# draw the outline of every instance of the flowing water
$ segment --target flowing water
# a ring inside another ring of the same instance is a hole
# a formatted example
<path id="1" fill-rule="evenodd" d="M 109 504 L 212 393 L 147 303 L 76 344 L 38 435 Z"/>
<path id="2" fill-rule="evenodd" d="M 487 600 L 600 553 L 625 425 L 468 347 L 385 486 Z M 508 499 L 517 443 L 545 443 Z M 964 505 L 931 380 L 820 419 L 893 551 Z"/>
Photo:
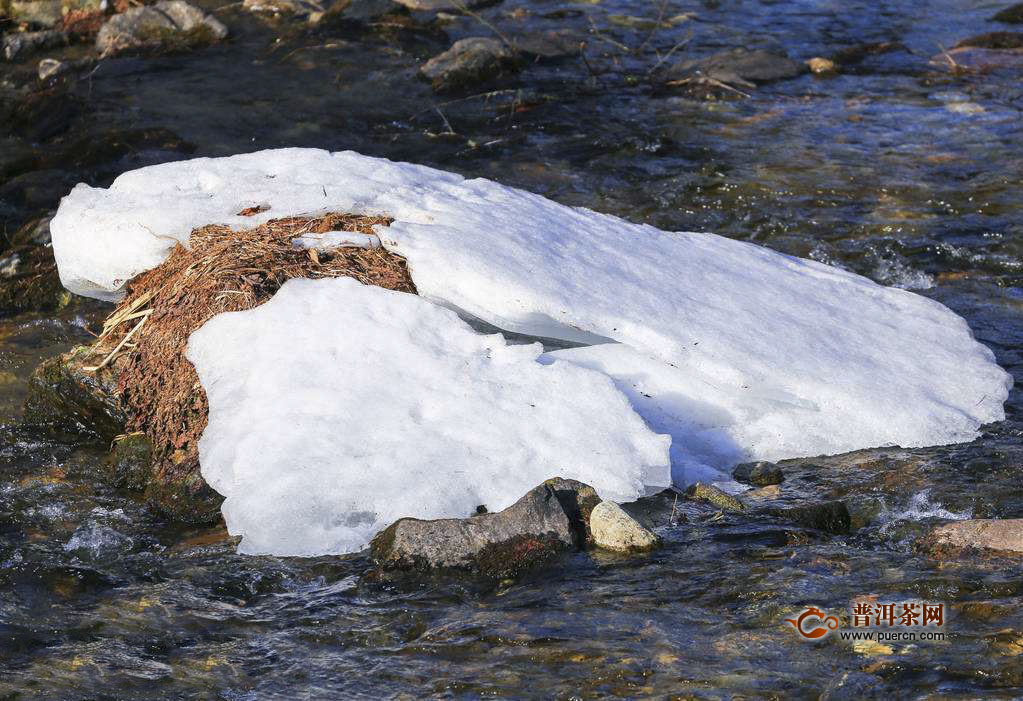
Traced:
<path id="1" fill-rule="evenodd" d="M 91 477 L 107 446 L 34 434 L 17 423 L 28 375 L 38 362 L 90 337 L 107 309 L 86 303 L 54 315 L 24 314 L 0 320 L 0 699 L 268 699 L 382 697 L 646 697 L 1010 698 L 1023 695 L 1023 566 L 1019 559 L 971 556 L 939 560 L 915 544 L 934 522 L 965 517 L 1023 517 L 1023 415 L 1018 390 L 1009 399 L 1006 419 L 969 445 L 917 450 L 886 449 L 786 463 L 783 489 L 748 498 L 751 505 L 788 505 L 844 499 L 853 514 L 850 534 L 831 534 L 786 522 L 755 508 L 737 515 L 682 501 L 683 524 L 663 498 L 648 513 L 667 545 L 650 556 L 569 555 L 553 567 L 508 583 L 375 576 L 365 556 L 314 560 L 239 556 L 220 529 L 191 530 L 165 522 L 131 494 L 108 489 Z M 508 0 L 479 11 L 506 35 L 569 27 L 587 40 L 582 54 L 534 64 L 464 93 L 438 96 L 414 75 L 417 65 L 461 37 L 489 33 L 476 18 L 306 26 L 301 21 L 260 20 L 231 3 L 216 12 L 233 32 L 227 43 L 185 53 L 108 59 L 55 88 L 34 95 L 33 62 L 0 67 L 2 100 L 21 106 L 0 130 L 0 213 L 7 232 L 50 210 L 76 181 L 105 186 L 119 171 L 166 160 L 290 145 L 348 149 L 489 177 L 551 197 L 670 229 L 713 231 L 833 264 L 933 297 L 958 311 L 1010 372 L 1023 377 L 1023 150 L 1023 68 L 959 75 L 929 60 L 964 37 L 1005 27 L 986 21 L 1004 2 L 753 1 Z M 781 49 L 802 60 L 860 46 L 860 59 L 833 76 L 810 75 L 741 92 L 653 86 L 649 78 L 673 60 L 733 47 Z M 945 641 L 887 642 L 803 641 L 785 621 L 812 604 L 847 621 L 854 601 L 941 601 L 945 609 Z M 686 261 L 663 261 L 684 275 Z"/>

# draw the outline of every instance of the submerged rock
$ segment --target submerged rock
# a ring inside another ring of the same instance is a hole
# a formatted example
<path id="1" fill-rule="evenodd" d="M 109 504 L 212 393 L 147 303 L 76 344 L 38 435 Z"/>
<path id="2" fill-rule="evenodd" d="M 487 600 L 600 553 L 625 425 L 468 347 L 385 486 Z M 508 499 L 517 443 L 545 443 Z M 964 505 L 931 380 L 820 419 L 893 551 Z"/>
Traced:
<path id="1" fill-rule="evenodd" d="M 998 31 L 973 36 L 958 42 L 954 48 L 962 48 L 967 47 L 1000 50 L 1018 49 L 1023 47 L 1023 33 L 1018 32 Z"/>
<path id="2" fill-rule="evenodd" d="M 1016 68 L 1023 67 L 1023 49 L 994 49 L 966 46 L 954 48 L 936 55 L 931 58 L 929 63 L 933 66 L 952 72 L 983 72 L 1007 68 Z"/>
<path id="3" fill-rule="evenodd" d="M 545 31 L 529 32 L 515 36 L 513 42 L 517 50 L 529 57 L 550 59 L 579 54 L 581 48 L 582 38 L 573 32 L 565 30 L 549 30 Z"/>
<path id="4" fill-rule="evenodd" d="M 3 56 L 7 60 L 15 60 L 31 53 L 67 44 L 69 40 L 66 33 L 56 30 L 43 30 L 45 31 L 11 33 L 4 36 L 2 47 Z"/>
<path id="5" fill-rule="evenodd" d="M 930 540 L 932 545 L 956 548 L 972 548 L 1011 552 L 1023 553 L 1023 519 L 975 519 L 952 522 L 936 527 L 931 534 Z"/>
<path id="6" fill-rule="evenodd" d="M 391 0 L 337 0 L 332 3 L 328 3 L 323 12 L 308 12 L 310 23 L 350 22 L 369 23 L 376 22 L 389 16 L 393 18 L 408 12 L 406 8 Z M 256 3 L 261 0 L 249 0 Z"/>
<path id="7" fill-rule="evenodd" d="M 414 570 L 447 569 L 467 570 L 487 576 L 508 577 L 540 564 L 559 552 L 578 545 L 572 523 L 554 488 L 547 482 L 533 489 L 507 509 L 497 513 L 487 513 L 463 519 L 422 520 L 411 518 L 400 519 L 374 537 L 371 543 L 371 555 L 377 563 L 386 568 Z"/>
<path id="8" fill-rule="evenodd" d="M 487 4 L 493 0 L 467 0 L 464 2 L 457 2 L 453 0 L 395 0 L 401 5 L 411 10 L 439 12 L 444 11 L 457 11 L 467 8 L 472 9 Z"/>
<path id="9" fill-rule="evenodd" d="M 279 14 L 308 15 L 325 12 L 324 6 L 320 3 L 313 0 L 244 0 L 242 4 L 245 9 L 254 12 Z"/>
<path id="10" fill-rule="evenodd" d="M 720 52 L 704 58 L 679 62 L 670 70 L 671 78 L 678 79 L 699 75 L 729 84 L 751 85 L 795 78 L 809 70 L 806 64 L 782 55 L 763 50 L 736 49 Z"/>
<path id="11" fill-rule="evenodd" d="M 780 467 L 774 463 L 765 461 L 758 461 L 739 464 L 734 469 L 732 475 L 735 480 L 739 482 L 759 487 L 763 487 L 780 484 L 784 481 L 784 475 Z"/>
<path id="12" fill-rule="evenodd" d="M 1006 8 L 1000 11 L 990 18 L 991 21 L 997 21 L 1012 24 L 1023 24 L 1023 3 L 1017 3 Z"/>
<path id="13" fill-rule="evenodd" d="M 802 505 L 794 507 L 769 509 L 769 513 L 799 525 L 833 534 L 845 534 L 850 532 L 852 520 L 848 507 L 843 501 L 830 501 L 821 503 Z"/>
<path id="14" fill-rule="evenodd" d="M 660 539 L 628 514 L 616 503 L 609 501 L 602 501 L 593 508 L 590 519 L 590 528 L 594 544 L 598 547 L 623 552 L 650 550 L 658 546 Z"/>
<path id="15" fill-rule="evenodd" d="M 695 500 L 708 502 L 721 509 L 727 511 L 744 511 L 746 508 L 742 501 L 736 497 L 723 491 L 715 486 L 697 482 L 690 486 L 686 491 L 687 496 Z"/>
<path id="16" fill-rule="evenodd" d="M 96 41 L 96 49 L 102 53 L 111 53 L 133 48 L 160 46 L 187 46 L 211 42 L 227 37 L 228 30 L 221 22 L 194 6 L 182 0 L 161 0 L 152 6 L 136 7 L 112 17 L 100 28 Z"/>
<path id="17" fill-rule="evenodd" d="M 490 79 L 513 65 L 514 53 L 501 42 L 495 39 L 479 37 L 474 37 L 456 41 L 448 50 L 430 59 L 420 69 L 420 74 L 430 80 L 435 90 L 442 91 L 454 89 L 470 84 Z"/>

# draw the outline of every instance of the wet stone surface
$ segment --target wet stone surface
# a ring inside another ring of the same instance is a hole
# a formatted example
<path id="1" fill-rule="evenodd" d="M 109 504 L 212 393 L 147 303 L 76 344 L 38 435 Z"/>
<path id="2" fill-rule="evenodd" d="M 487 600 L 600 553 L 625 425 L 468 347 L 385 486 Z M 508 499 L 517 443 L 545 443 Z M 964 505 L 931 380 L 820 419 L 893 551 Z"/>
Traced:
<path id="1" fill-rule="evenodd" d="M 481 176 L 667 229 L 712 231 L 832 264 L 932 297 L 957 311 L 1010 372 L 1023 379 L 1023 204 L 1020 199 L 1023 86 L 1018 51 L 990 37 L 986 47 L 951 48 L 969 37 L 1019 29 L 999 14 L 1012 3 L 849 3 L 839 8 L 800 0 L 770 5 L 671 1 L 661 8 L 622 0 L 489 3 L 472 12 L 411 8 L 308 16 L 252 12 L 236 3 L 200 0 L 195 4 L 228 27 L 229 39 L 181 50 L 130 53 L 98 60 L 92 34 L 0 64 L 0 259 L 46 254 L 46 239 L 14 233 L 48 215 L 77 181 L 106 186 L 121 171 L 168 160 L 293 145 L 361 151 Z M 369 557 L 302 559 L 239 556 L 224 529 L 176 526 L 131 489 L 115 489 L 94 476 L 106 467 L 111 442 L 22 427 L 21 412 L 35 365 L 90 340 L 108 308 L 89 302 L 75 307 L 2 307 L 0 338 L 0 698 L 283 698 L 524 695 L 661 697 L 1018 697 L 1023 691 L 1023 560 L 1014 554 L 935 552 L 920 545 L 937 525 L 964 520 L 1023 518 L 1023 428 L 1019 390 L 1010 395 L 1007 418 L 967 445 L 919 449 L 886 448 L 781 462 L 784 482 L 742 492 L 743 511 L 732 511 L 670 492 L 624 509 L 661 538 L 662 548 L 639 556 L 595 550 L 568 551 L 540 570 L 508 583 L 433 576 L 374 577 Z M 785 622 L 811 603 L 842 618 L 861 598 L 946 602 L 950 640 L 856 647 L 835 637 L 804 643 Z M 800 66 L 813 57 L 830 59 L 837 69 L 768 81 L 672 84 L 671 67 L 739 49 L 787 57 Z M 418 68 L 463 38 L 499 39 L 496 28 L 525 58 L 520 67 L 437 94 Z M 11 0 L 16 20 L 0 25 L 4 33 L 60 28 L 61 2 Z M 793 511 L 838 503 L 837 519 L 795 518 Z M 39 81 L 41 59 L 70 66 Z"/>

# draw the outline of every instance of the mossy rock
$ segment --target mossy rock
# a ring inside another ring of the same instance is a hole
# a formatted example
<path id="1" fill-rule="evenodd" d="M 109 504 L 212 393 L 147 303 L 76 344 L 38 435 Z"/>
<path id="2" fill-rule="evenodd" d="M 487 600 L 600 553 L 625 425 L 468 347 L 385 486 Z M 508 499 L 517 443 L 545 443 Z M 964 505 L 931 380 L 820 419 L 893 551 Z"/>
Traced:
<path id="1" fill-rule="evenodd" d="M 78 433 L 108 441 L 112 441 L 125 432 L 127 417 L 118 392 L 115 371 L 107 367 L 95 372 L 86 369 L 102 360 L 89 347 L 79 346 L 67 353 L 43 362 L 34 372 L 29 382 L 29 393 L 24 410 L 24 422 L 30 425 L 65 432 Z"/>
<path id="2" fill-rule="evenodd" d="M 690 486 L 685 493 L 690 499 L 707 502 L 724 511 L 740 512 L 745 510 L 746 508 L 742 501 L 736 497 L 723 491 L 715 486 L 698 482 Z"/>
<path id="3" fill-rule="evenodd" d="M 221 508 L 224 498 L 210 487 L 202 477 L 198 465 L 178 476 L 173 476 L 158 472 L 152 475 L 145 490 L 145 499 L 167 517 L 186 523 L 198 525 L 207 525 L 215 523 L 221 519 Z"/>
<path id="4" fill-rule="evenodd" d="M 143 433 L 138 432 L 120 436 L 114 440 L 112 449 L 105 462 L 107 477 L 114 486 L 143 491 L 152 478 L 153 448 L 152 441 Z"/>

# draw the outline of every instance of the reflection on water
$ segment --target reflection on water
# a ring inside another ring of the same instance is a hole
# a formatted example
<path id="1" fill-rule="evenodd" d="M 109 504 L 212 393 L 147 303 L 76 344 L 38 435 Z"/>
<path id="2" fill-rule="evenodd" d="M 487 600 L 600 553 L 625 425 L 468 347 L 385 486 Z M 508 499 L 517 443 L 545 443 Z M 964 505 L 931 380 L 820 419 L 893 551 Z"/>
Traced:
<path id="1" fill-rule="evenodd" d="M 50 318 L 24 315 L 0 326 L 0 698 L 333 698 L 367 696 L 767 696 L 1018 696 L 1023 685 L 1023 564 L 999 557 L 938 562 L 912 545 L 932 522 L 953 517 L 1023 517 L 1022 452 L 1019 393 L 1009 398 L 1009 417 L 971 445 L 790 461 L 781 493 L 749 499 L 766 507 L 843 498 L 852 512 L 854 532 L 834 537 L 757 513 L 719 516 L 708 507 L 686 503 L 688 522 L 669 528 L 670 509 L 652 514 L 668 546 L 647 557 L 575 554 L 553 569 L 513 583 L 388 579 L 371 576 L 366 558 L 281 559 L 235 556 L 232 542 L 221 530 L 191 531 L 165 524 L 131 496 L 109 490 L 91 477 L 105 448 L 32 435 L 15 426 L 27 375 L 38 361 L 86 339 L 104 313 L 97 304 Z M 0 211 L 11 228 L 54 205 L 75 181 L 105 184 L 122 169 L 174 158 L 292 145 L 352 149 L 478 175 L 664 228 L 714 231 L 840 266 L 935 298 L 961 313 L 1007 369 L 1018 375 L 1023 344 L 1023 210 L 1019 71 L 954 76 L 927 63 L 941 48 L 994 27 L 985 20 L 1001 2 L 667 2 L 664 17 L 691 16 L 650 32 L 661 3 L 507 1 L 483 11 L 507 33 L 568 27 L 587 40 L 586 56 L 539 63 L 482 88 L 488 97 L 437 96 L 413 77 L 416 64 L 457 38 L 484 33 L 471 17 L 420 31 L 257 22 L 234 6 L 217 13 L 233 30 L 232 42 L 185 55 L 108 60 L 48 108 L 57 122 L 14 124 L 0 138 Z M 679 56 L 738 46 L 782 49 L 800 60 L 870 43 L 892 42 L 892 50 L 866 52 L 835 76 L 809 76 L 707 101 L 651 85 L 645 78 L 658 59 L 687 37 Z M 809 605 L 846 613 L 854 596 L 947 602 L 952 640 L 870 648 L 834 641 L 802 643 L 782 621 Z M 16 94 L 25 77 L 12 66 L 6 93 Z"/>

